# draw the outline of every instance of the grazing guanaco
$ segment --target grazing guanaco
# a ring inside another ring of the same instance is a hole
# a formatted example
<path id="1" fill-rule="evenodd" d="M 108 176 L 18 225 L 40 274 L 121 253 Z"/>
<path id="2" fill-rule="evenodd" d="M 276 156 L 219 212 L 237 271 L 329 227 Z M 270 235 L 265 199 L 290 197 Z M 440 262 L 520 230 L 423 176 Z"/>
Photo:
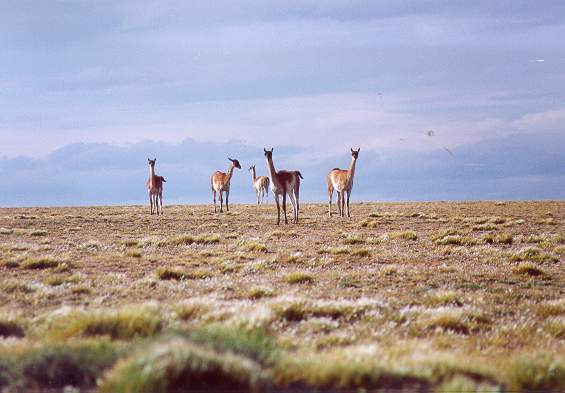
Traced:
<path id="1" fill-rule="evenodd" d="M 232 159 L 228 157 L 231 163 L 228 169 L 227 174 L 219 171 L 214 172 L 211 178 L 211 186 L 213 198 L 214 208 L 214 212 L 217 213 L 216 197 L 216 193 L 219 192 L 220 208 L 220 212 L 223 212 L 223 194 L 225 191 L 226 210 L 229 211 L 229 201 L 230 183 L 233 173 L 234 168 L 241 169 L 241 165 L 237 159 Z"/>
<path id="2" fill-rule="evenodd" d="M 293 219 L 296 224 L 298 222 L 299 206 L 299 197 L 300 179 L 304 179 L 299 171 L 288 171 L 284 170 L 276 171 L 272 159 L 273 148 L 269 151 L 264 147 L 264 155 L 265 155 L 268 167 L 270 183 L 270 187 L 273 193 L 277 210 L 277 225 L 280 225 L 280 212 L 279 195 L 282 195 L 282 205 L 284 216 L 285 224 L 288 224 L 286 213 L 286 199 L 287 193 L 293 206 Z"/>
<path id="3" fill-rule="evenodd" d="M 155 169 L 156 157 L 152 160 L 148 158 L 149 170 L 149 177 L 146 184 L 148 191 L 150 203 L 150 214 L 153 215 L 154 205 L 156 209 L 156 214 L 159 215 L 159 203 L 160 205 L 161 214 L 163 214 L 162 199 L 163 183 L 166 182 L 165 178 L 161 176 L 155 175 Z"/>
<path id="4" fill-rule="evenodd" d="M 352 159 L 348 170 L 344 170 L 337 168 L 332 169 L 329 174 L 327 179 L 328 185 L 329 207 L 329 216 L 332 217 L 332 211 L 331 207 L 334 188 L 337 192 L 338 198 L 337 204 L 340 217 L 344 217 L 345 213 L 345 203 L 347 207 L 347 215 L 350 219 L 350 196 L 353 186 L 353 182 L 355 171 L 356 162 L 360 151 L 360 147 L 356 151 L 351 148 Z"/>
<path id="5" fill-rule="evenodd" d="M 262 204 L 266 193 L 267 198 L 268 196 L 268 192 L 270 181 L 268 177 L 262 176 L 256 177 L 256 169 L 254 164 L 248 169 L 252 174 L 252 184 L 257 196 L 257 205 Z"/>

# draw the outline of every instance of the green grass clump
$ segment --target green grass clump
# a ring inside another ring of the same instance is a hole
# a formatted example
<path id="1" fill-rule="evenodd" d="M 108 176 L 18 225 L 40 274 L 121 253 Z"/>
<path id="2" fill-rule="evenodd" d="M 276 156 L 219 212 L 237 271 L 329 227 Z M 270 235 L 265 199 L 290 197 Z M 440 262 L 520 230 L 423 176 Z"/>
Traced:
<path id="1" fill-rule="evenodd" d="M 156 270 L 157 277 L 161 280 L 181 280 L 185 278 L 185 273 L 181 271 L 176 269 L 166 268 L 161 267 Z"/>
<path id="2" fill-rule="evenodd" d="M 160 332 L 164 326 L 164 322 L 158 307 L 140 305 L 142 306 L 131 306 L 116 310 L 84 311 L 77 311 L 61 317 L 57 318 L 49 328 L 48 336 L 56 340 L 66 340 L 73 337 L 84 337 L 107 336 L 114 340 L 129 340 L 138 337 L 147 337 L 152 336 Z"/>
<path id="3" fill-rule="evenodd" d="M 512 267 L 512 272 L 515 274 L 520 275 L 537 276 L 544 275 L 544 271 L 536 265 L 530 262 L 522 262 L 516 266 Z"/>
<path id="4" fill-rule="evenodd" d="M 400 231 L 392 232 L 388 235 L 392 239 L 400 239 L 409 241 L 413 241 L 417 240 L 418 236 L 417 235 L 414 231 L 410 231 L 408 230 L 406 231 Z"/>
<path id="5" fill-rule="evenodd" d="M 41 258 L 27 258 L 21 263 L 21 267 L 25 269 L 44 269 L 55 268 L 60 265 L 61 261 L 53 258 L 47 257 L 43 257 Z"/>
<path id="6" fill-rule="evenodd" d="M 310 274 L 305 272 L 300 272 L 296 271 L 298 272 L 292 272 L 288 274 L 285 278 L 286 282 L 290 284 L 296 284 L 311 283 L 314 281 L 314 277 Z"/>
<path id="7" fill-rule="evenodd" d="M 197 345 L 177 336 L 157 343 L 145 350 L 121 362 L 114 367 L 100 386 L 100 391 L 108 393 L 112 392 L 129 393 L 177 392 L 180 387 L 185 387 L 197 391 L 243 391 L 250 392 L 263 390 L 269 383 L 267 375 L 259 364 L 244 356 L 232 353 L 221 353 L 212 349 Z"/>

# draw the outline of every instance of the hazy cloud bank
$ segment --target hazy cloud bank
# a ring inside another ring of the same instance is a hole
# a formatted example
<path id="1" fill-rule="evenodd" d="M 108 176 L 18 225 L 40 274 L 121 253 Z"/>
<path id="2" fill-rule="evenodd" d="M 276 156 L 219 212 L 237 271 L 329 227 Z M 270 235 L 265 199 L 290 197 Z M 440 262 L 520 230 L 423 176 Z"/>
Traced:
<path id="1" fill-rule="evenodd" d="M 241 142 L 219 143 L 198 142 L 189 139 L 177 144 L 159 143 L 149 141 L 121 146 L 106 144 L 75 144 L 66 146 L 43 158 L 37 159 L 25 157 L 0 159 L 0 176 L 5 179 L 0 201 L 1 206 L 38 205 L 64 205 L 146 203 L 145 180 L 148 172 L 146 161 L 148 157 L 157 157 L 157 172 L 166 177 L 165 201 L 169 203 L 207 203 L 210 199 L 210 175 L 215 170 L 225 170 L 228 165 L 227 157 L 237 158 L 242 162 L 243 170 L 237 171 L 233 179 L 231 199 L 234 203 L 252 202 L 254 197 L 247 167 L 256 163 L 259 174 L 266 174 L 266 165 L 261 149 Z M 500 199 L 565 199 L 565 134 L 556 132 L 540 134 L 519 134 L 490 139 L 449 150 L 439 149 L 428 152 L 382 152 L 362 147 L 355 178 L 354 200 L 373 200 Z M 308 150 L 275 146 L 275 164 L 278 169 L 300 169 L 305 178 L 301 195 L 304 200 L 323 202 L 327 199 L 325 177 L 328 170 L 336 166 L 346 168 L 351 158 L 347 150 L 336 156 L 310 160 Z"/>

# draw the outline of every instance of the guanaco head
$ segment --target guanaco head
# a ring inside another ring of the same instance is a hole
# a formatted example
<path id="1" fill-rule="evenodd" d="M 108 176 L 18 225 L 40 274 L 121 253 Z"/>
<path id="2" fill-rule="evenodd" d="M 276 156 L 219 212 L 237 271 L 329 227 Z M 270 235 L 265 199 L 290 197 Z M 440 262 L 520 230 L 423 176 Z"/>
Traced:
<path id="1" fill-rule="evenodd" d="M 155 158 L 152 160 L 148 158 L 148 162 L 149 166 L 154 167 L 156 162 L 156 158 Z"/>
<path id="2" fill-rule="evenodd" d="M 230 160 L 235 168 L 241 169 L 241 166 L 238 160 L 236 159 L 232 159 L 228 157 L 228 160 Z"/>
<path id="3" fill-rule="evenodd" d="M 255 165 L 253 165 L 249 167 L 248 171 L 250 172 L 255 169 Z"/>
<path id="4" fill-rule="evenodd" d="M 269 160 L 272 159 L 273 147 L 270 151 L 265 148 L 264 149 L 264 153 L 265 157 Z"/>
<path id="5" fill-rule="evenodd" d="M 350 148 L 352 156 L 356 161 L 358 159 L 359 151 L 360 153 L 360 148 L 359 148 L 356 150 L 355 151 L 352 147 L 351 150 Z"/>

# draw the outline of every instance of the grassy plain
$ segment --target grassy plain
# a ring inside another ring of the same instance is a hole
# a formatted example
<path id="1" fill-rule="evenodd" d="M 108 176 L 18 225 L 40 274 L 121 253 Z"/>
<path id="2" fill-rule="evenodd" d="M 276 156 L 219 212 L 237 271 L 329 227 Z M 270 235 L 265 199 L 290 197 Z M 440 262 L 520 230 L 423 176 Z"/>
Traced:
<path id="1" fill-rule="evenodd" d="M 211 206 L 165 206 L 165 216 L 149 216 L 147 207 L 108 207 L 0 209 L 0 388 L 10 391 L 71 385 L 111 392 L 176 392 L 180 386 L 211 390 L 284 391 L 292 389 L 346 389 L 367 388 L 446 391 L 565 390 L 565 202 L 495 202 L 435 203 L 353 203 L 351 219 L 327 216 L 327 205 L 304 204 L 299 225 L 274 225 L 274 207 L 234 205 L 228 214 L 214 214 Z"/>

